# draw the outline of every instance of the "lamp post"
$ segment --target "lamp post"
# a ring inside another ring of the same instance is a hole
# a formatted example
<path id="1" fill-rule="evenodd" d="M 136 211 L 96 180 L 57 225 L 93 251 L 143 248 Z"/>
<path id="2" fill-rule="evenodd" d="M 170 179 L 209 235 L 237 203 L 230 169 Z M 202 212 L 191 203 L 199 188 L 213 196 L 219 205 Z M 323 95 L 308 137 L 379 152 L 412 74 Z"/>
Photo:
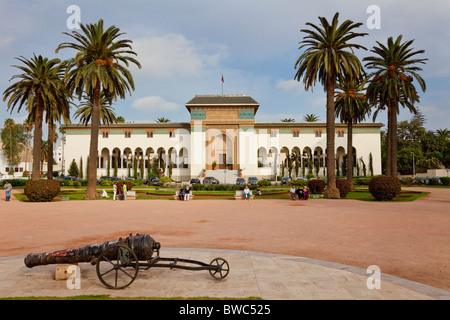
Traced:
<path id="1" fill-rule="evenodd" d="M 415 176 L 415 161 L 414 152 L 410 152 L 413 156 L 413 179 Z"/>

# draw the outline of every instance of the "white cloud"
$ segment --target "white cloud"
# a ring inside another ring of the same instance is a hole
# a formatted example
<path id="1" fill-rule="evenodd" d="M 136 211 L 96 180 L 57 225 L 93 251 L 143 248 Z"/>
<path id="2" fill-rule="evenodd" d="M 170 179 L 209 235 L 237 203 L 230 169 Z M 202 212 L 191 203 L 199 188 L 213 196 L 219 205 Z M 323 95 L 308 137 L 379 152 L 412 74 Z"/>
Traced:
<path id="1" fill-rule="evenodd" d="M 142 66 L 142 73 L 164 79 L 191 76 L 198 76 L 210 68 L 216 67 L 227 54 L 227 49 L 223 46 L 210 44 L 204 45 L 195 42 L 188 39 L 182 34 L 170 33 L 165 35 L 159 36 L 152 35 L 139 38 L 133 41 L 133 49 L 138 55 L 138 59 Z"/>
<path id="2" fill-rule="evenodd" d="M 136 99 L 132 104 L 132 107 L 137 110 L 147 112 L 164 111 L 168 112 L 178 110 L 181 106 L 175 103 L 167 101 L 163 98 L 158 96 L 147 96 L 145 97 Z"/>

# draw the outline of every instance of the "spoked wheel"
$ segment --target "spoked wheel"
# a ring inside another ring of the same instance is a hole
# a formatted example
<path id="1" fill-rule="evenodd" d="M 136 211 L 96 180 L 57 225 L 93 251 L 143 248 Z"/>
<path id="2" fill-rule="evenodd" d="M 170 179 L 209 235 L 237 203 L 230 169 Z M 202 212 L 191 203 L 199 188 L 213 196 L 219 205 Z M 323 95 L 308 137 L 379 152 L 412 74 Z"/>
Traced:
<path id="1" fill-rule="evenodd" d="M 107 287 L 111 289 L 122 289 L 130 285 L 136 278 L 138 274 L 139 268 L 138 260 L 135 254 L 127 245 L 119 245 L 110 247 L 103 252 L 99 257 L 96 267 L 97 275 L 101 282 Z"/>
<path id="2" fill-rule="evenodd" d="M 209 270 L 210 275 L 214 278 L 218 280 L 224 279 L 228 274 L 229 272 L 229 265 L 227 261 L 225 259 L 221 258 L 215 258 L 215 259 L 211 261 L 210 266 L 214 267 L 215 268 Z"/>

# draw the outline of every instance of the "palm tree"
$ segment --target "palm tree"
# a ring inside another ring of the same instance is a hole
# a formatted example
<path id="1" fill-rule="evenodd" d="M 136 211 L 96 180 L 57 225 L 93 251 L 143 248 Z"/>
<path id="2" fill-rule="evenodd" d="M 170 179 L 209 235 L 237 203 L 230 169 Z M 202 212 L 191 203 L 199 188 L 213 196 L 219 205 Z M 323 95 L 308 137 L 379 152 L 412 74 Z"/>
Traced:
<path id="1" fill-rule="evenodd" d="M 114 108 L 111 105 L 109 100 L 105 98 L 103 93 L 100 100 L 100 122 L 107 125 L 118 122 L 114 112 Z M 74 118 L 80 118 L 80 123 L 87 125 L 90 123 L 92 115 L 93 107 L 93 99 L 85 96 L 85 101 L 79 105 L 78 110 L 74 114 Z"/>
<path id="2" fill-rule="evenodd" d="M 411 112 L 417 113 L 414 104 L 420 101 L 415 87 L 412 83 L 415 78 L 424 92 L 426 89 L 426 83 L 417 72 L 423 70 L 416 64 L 424 64 L 427 59 L 419 58 L 415 58 L 416 55 L 424 53 L 424 50 L 412 51 L 411 46 L 414 40 L 407 41 L 402 43 L 402 37 L 400 34 L 395 41 L 392 37 L 388 38 L 386 46 L 377 41 L 378 46 L 370 50 L 377 55 L 366 57 L 362 60 L 367 62 L 366 67 L 375 71 L 371 74 L 371 81 L 368 86 L 367 95 L 369 103 L 377 108 L 374 114 L 374 120 L 379 111 L 387 108 L 388 114 L 388 126 L 386 175 L 397 176 L 397 115 L 399 112 L 398 104 L 408 108 Z"/>
<path id="3" fill-rule="evenodd" d="M 333 18 L 331 24 L 323 17 L 319 17 L 320 25 L 317 26 L 311 23 L 306 24 L 315 30 L 304 29 L 300 31 L 306 33 L 298 49 L 307 48 L 296 62 L 295 67 L 298 71 L 293 79 L 300 81 L 302 77 L 306 90 L 313 87 L 318 79 L 323 86 L 326 92 L 327 98 L 326 108 L 327 152 L 326 164 L 327 168 L 327 189 L 325 193 L 325 198 L 339 198 L 339 191 L 336 187 L 335 164 L 335 143 L 334 139 L 335 125 L 335 108 L 334 104 L 335 86 L 339 74 L 345 74 L 351 79 L 356 77 L 360 72 L 362 68 L 361 63 L 354 53 L 353 49 L 367 49 L 360 45 L 349 42 L 355 38 L 366 35 L 366 33 L 359 33 L 352 31 L 364 24 L 356 23 L 348 19 L 341 24 L 338 23 L 339 14 L 337 12 Z"/>
<path id="4" fill-rule="evenodd" d="M 295 119 L 291 118 L 285 118 L 280 120 L 282 121 L 280 122 L 295 122 Z"/>
<path id="5" fill-rule="evenodd" d="M 119 116 L 117 117 L 116 118 L 116 122 L 119 123 L 125 123 L 125 118 L 123 116 Z"/>
<path id="6" fill-rule="evenodd" d="M 171 121 L 172 120 L 162 117 L 159 118 L 155 121 L 158 123 L 167 123 Z"/>
<path id="7" fill-rule="evenodd" d="M 20 79 L 6 89 L 3 94 L 3 100 L 7 101 L 8 109 L 12 112 L 17 104 L 19 112 L 23 105 L 26 105 L 27 111 L 33 114 L 33 118 L 35 126 L 33 141 L 33 153 L 32 176 L 32 180 L 38 180 L 40 176 L 39 162 L 41 158 L 42 125 L 44 109 L 47 105 L 66 105 L 64 89 L 61 83 L 61 78 L 64 71 L 64 66 L 59 59 L 50 59 L 40 56 L 35 55 L 29 60 L 22 57 L 16 59 L 23 63 L 23 66 L 15 65 L 14 67 L 20 69 L 23 73 L 15 75 L 10 79 Z"/>
<path id="8" fill-rule="evenodd" d="M 13 147 L 12 138 L 12 131 L 15 126 L 15 123 L 13 119 L 9 118 L 5 120 L 4 125 L 4 129 L 8 130 L 10 135 L 10 143 L 9 141 L 10 147 L 10 152 L 9 156 L 10 164 L 10 173 L 15 171 L 12 170 L 14 165 L 13 156 L 12 145 Z"/>
<path id="9" fill-rule="evenodd" d="M 101 18 L 98 23 L 85 25 L 80 23 L 81 33 L 75 30 L 70 33 L 63 32 L 76 42 L 66 42 L 59 45 L 55 52 L 65 48 L 75 49 L 77 52 L 75 58 L 70 61 L 67 74 L 67 84 L 71 93 L 76 92 L 80 101 L 83 94 L 87 93 L 92 101 L 91 135 L 90 139 L 88 187 L 86 193 L 86 199 L 94 199 L 98 196 L 96 190 L 97 182 L 98 133 L 99 132 L 101 108 L 101 91 L 110 102 L 118 97 L 124 99 L 127 92 L 131 94 L 134 89 L 133 77 L 127 68 L 131 62 L 141 68 L 140 63 L 132 56 L 137 54 L 132 51 L 131 40 L 117 38 L 123 35 L 118 27 L 112 26 L 105 30 Z"/>
<path id="10" fill-rule="evenodd" d="M 360 77 L 354 80 L 349 79 L 343 76 L 339 76 L 336 88 L 338 91 L 336 95 L 335 110 L 336 117 L 340 118 L 341 123 L 347 123 L 347 180 L 352 184 L 353 176 L 353 154 L 352 131 L 353 123 L 362 122 L 370 111 L 370 107 L 364 94 L 365 88 L 365 80 L 362 74 Z"/>
<path id="11" fill-rule="evenodd" d="M 309 122 L 315 122 L 319 121 L 319 117 L 317 115 L 313 114 L 306 114 L 304 117 L 304 121 Z"/>

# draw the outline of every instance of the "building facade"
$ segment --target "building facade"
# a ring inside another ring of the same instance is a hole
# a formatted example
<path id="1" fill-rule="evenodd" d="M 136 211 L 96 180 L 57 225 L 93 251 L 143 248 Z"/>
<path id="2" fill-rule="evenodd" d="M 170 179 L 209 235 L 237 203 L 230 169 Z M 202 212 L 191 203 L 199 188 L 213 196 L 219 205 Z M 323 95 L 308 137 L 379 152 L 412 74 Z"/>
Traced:
<path id="1" fill-rule="evenodd" d="M 255 115 L 261 105 L 248 95 L 197 95 L 184 105 L 190 115 L 190 121 L 178 123 L 126 123 L 101 126 L 99 132 L 98 161 L 98 176 L 115 176 L 122 178 L 135 176 L 146 179 L 149 175 L 152 163 L 160 168 L 162 174 L 169 176 L 176 181 L 187 181 L 204 175 L 217 177 L 222 183 L 234 183 L 237 176 L 242 173 L 244 177 L 254 177 L 273 179 L 278 175 L 301 177 L 311 171 L 315 175 L 326 176 L 326 122 L 277 122 L 261 123 L 255 122 Z M 351 153 L 354 159 L 355 169 L 364 162 L 367 168 L 372 164 L 374 174 L 381 174 L 381 140 L 380 133 L 381 123 L 360 123 L 353 125 L 353 149 Z M 69 124 L 67 128 L 62 153 L 63 168 L 66 175 L 72 160 L 82 164 L 85 173 L 88 160 L 90 137 L 90 127 L 80 124 Z M 336 122 L 335 143 L 336 163 L 342 175 L 347 153 L 347 125 Z M 289 158 L 298 160 L 288 161 Z"/>

